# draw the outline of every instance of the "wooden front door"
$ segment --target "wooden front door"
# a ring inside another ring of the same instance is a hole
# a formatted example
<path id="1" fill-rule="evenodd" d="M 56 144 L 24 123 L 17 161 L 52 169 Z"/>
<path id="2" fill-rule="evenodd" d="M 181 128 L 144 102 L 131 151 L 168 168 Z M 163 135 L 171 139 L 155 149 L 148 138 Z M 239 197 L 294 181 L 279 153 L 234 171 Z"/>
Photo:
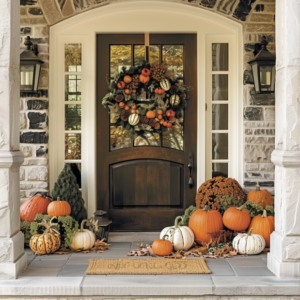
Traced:
<path id="1" fill-rule="evenodd" d="M 178 78 L 182 80 L 193 89 L 189 93 L 188 105 L 184 112 L 183 130 L 165 129 L 159 134 L 144 134 L 132 141 L 119 126 L 110 123 L 108 111 L 102 106 L 101 101 L 103 97 L 107 92 L 107 83 L 122 66 L 128 67 L 139 64 L 145 59 L 144 34 L 98 34 L 97 39 L 97 209 L 102 209 L 108 212 L 109 218 L 113 220 L 112 231 L 159 231 L 166 226 L 172 225 L 176 216 L 182 215 L 187 207 L 194 204 L 196 191 L 195 185 L 189 185 L 190 175 L 188 165 L 191 161 L 188 155 L 193 155 L 192 181 L 196 184 L 197 164 L 196 158 L 197 148 L 197 52 L 196 46 L 197 38 L 195 34 L 150 34 L 149 59 L 150 63 L 156 61 L 165 62 Z"/>

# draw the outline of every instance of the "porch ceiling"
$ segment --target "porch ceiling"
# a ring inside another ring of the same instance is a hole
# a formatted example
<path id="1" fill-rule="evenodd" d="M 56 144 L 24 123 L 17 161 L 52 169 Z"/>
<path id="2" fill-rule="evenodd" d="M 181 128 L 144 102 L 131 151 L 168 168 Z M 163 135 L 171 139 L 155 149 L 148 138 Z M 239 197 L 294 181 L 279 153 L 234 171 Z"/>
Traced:
<path id="1" fill-rule="evenodd" d="M 272 15 L 265 15 L 261 13 L 265 12 L 275 11 L 275 2 L 268 0 L 266 4 L 256 3 L 260 0 L 180 0 L 160 0 L 162 1 L 178 3 L 194 6 L 195 8 L 206 9 L 241 23 L 248 21 L 259 22 L 272 22 Z M 129 0 L 20 0 L 21 5 L 35 5 L 39 2 L 46 20 L 49 26 L 62 21 L 67 18 L 71 17 L 91 9 L 97 8 L 97 7 L 110 4 L 114 2 L 120 2 L 131 1 Z M 261 14 L 252 16 L 252 12 L 258 12 Z M 159 8 L 158 4 L 152 4 L 157 6 L 157 10 Z"/>

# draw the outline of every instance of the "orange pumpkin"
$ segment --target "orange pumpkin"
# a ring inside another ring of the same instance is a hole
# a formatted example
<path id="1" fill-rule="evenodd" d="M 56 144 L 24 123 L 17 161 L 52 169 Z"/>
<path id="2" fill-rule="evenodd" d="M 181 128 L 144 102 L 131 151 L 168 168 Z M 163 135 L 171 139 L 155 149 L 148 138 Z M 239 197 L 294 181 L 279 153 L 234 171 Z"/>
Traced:
<path id="1" fill-rule="evenodd" d="M 49 205 L 47 211 L 47 213 L 49 216 L 56 217 L 70 215 L 71 213 L 71 208 L 70 204 L 66 201 L 61 201 L 59 197 L 58 197 L 56 201 L 52 201 Z"/>
<path id="2" fill-rule="evenodd" d="M 130 89 L 125 89 L 125 91 L 124 91 L 126 95 L 130 95 L 131 93 Z"/>
<path id="3" fill-rule="evenodd" d="M 126 75 L 123 80 L 124 80 L 125 83 L 129 83 L 132 82 L 132 77 L 128 75 Z"/>
<path id="4" fill-rule="evenodd" d="M 156 117 L 156 116 L 155 112 L 150 110 L 150 112 L 149 110 L 146 114 L 146 116 L 148 119 L 152 119 Z"/>
<path id="5" fill-rule="evenodd" d="M 223 229 L 222 215 L 216 210 L 210 210 L 209 206 L 207 204 L 203 210 L 199 209 L 194 212 L 191 216 L 189 222 L 189 228 L 193 231 L 195 238 L 195 242 L 199 244 L 201 244 L 201 242 L 209 242 L 210 238 L 210 233 L 217 232 Z"/>
<path id="6" fill-rule="evenodd" d="M 150 78 L 150 76 L 144 76 L 142 73 L 139 77 L 140 82 L 145 83 L 149 82 Z"/>
<path id="7" fill-rule="evenodd" d="M 164 256 L 168 255 L 173 251 L 173 247 L 172 243 L 168 240 L 165 240 L 165 237 L 168 235 L 166 235 L 161 239 L 156 239 L 152 244 L 152 250 L 155 255 Z"/>
<path id="8" fill-rule="evenodd" d="M 36 215 L 37 214 L 46 214 L 47 212 L 48 205 L 50 204 L 50 200 L 49 196 L 45 193 L 36 193 L 34 196 L 27 200 L 21 205 L 20 210 L 20 218 L 22 222 L 24 221 L 33 222 Z"/>
<path id="9" fill-rule="evenodd" d="M 272 196 L 267 190 L 260 190 L 260 186 L 258 185 L 257 184 L 255 192 L 254 190 L 249 192 L 247 196 L 247 201 L 250 201 L 256 204 L 258 204 L 262 206 L 264 208 L 268 205 L 269 205 L 273 206 L 274 204 Z"/>
<path id="10" fill-rule="evenodd" d="M 274 216 L 267 216 L 267 214 L 266 210 L 264 210 L 262 216 L 257 216 L 253 218 L 250 224 L 249 228 L 252 228 L 252 233 L 262 235 L 266 242 L 266 247 L 270 247 L 270 237 L 271 233 L 275 230 L 274 220 Z"/>
<path id="11" fill-rule="evenodd" d="M 223 223 L 228 229 L 236 231 L 242 231 L 246 230 L 249 226 L 251 221 L 251 217 L 248 211 L 244 209 L 235 207 L 229 207 L 225 212 L 223 216 Z"/>

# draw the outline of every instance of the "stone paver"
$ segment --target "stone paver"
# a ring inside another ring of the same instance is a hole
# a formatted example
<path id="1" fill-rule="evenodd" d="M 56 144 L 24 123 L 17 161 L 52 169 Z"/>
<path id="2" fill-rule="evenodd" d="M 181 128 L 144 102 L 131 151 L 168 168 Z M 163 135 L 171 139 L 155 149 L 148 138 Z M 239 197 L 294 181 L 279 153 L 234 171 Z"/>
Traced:
<path id="1" fill-rule="evenodd" d="M 231 266 L 236 267 L 267 267 L 266 265 L 266 261 L 265 261 L 259 256 L 257 257 L 241 257 L 235 258 L 235 257 L 228 259 L 228 263 L 229 262 Z"/>
<path id="2" fill-rule="evenodd" d="M 233 268 L 235 272 L 238 276 L 275 276 L 266 266 L 264 267 L 254 267 L 256 266 L 251 267 L 247 266 L 248 267 L 242 266 L 238 266 L 240 267 L 233 267 Z"/>
<path id="3" fill-rule="evenodd" d="M 76 277 L 85 276 L 85 271 L 86 271 L 88 267 L 88 262 L 87 264 L 71 265 L 67 265 L 62 269 L 58 275 L 58 277 Z"/>

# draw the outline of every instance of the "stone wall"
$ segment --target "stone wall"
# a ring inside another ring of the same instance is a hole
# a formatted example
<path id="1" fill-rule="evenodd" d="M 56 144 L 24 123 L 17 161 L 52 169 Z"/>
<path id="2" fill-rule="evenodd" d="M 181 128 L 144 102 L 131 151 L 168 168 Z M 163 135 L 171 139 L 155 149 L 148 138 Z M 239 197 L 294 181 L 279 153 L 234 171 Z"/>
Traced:
<path id="1" fill-rule="evenodd" d="M 172 0 L 178 2 L 193 6 L 197 9 L 204 9 L 212 11 L 242 24 L 244 29 L 244 94 L 243 98 L 244 108 L 244 180 L 243 184 L 246 191 L 254 188 L 256 183 L 274 193 L 274 167 L 271 161 L 271 154 L 274 149 L 275 137 L 275 95 L 259 95 L 254 92 L 253 80 L 250 67 L 247 62 L 254 58 L 253 52 L 255 44 L 260 42 L 263 35 L 267 37 L 269 50 L 275 53 L 275 0 Z M 21 148 L 25 155 L 25 161 L 21 169 L 21 197 L 24 199 L 31 196 L 37 190 L 48 190 L 48 162 L 47 158 L 48 128 L 47 120 L 48 108 L 48 99 L 21 98 L 21 110 L 20 114 L 21 126 L 20 130 Z M 48 65 L 49 57 L 48 52 L 49 30 L 48 25 L 50 26 L 72 16 L 97 7 L 118 1 L 115 0 L 20 0 L 21 6 L 21 47 L 25 35 L 30 35 L 33 41 L 39 44 L 40 58 L 46 62 L 43 66 L 39 88 L 48 89 Z"/>
<path id="2" fill-rule="evenodd" d="M 48 98 L 43 97 L 39 98 L 30 97 L 30 98 L 20 98 L 20 136 L 21 150 L 23 151 L 25 159 L 20 171 L 21 202 L 30 197 L 37 191 L 48 191 L 48 102 Z M 20 49 L 22 52 L 25 47 L 23 43 L 26 36 L 30 36 L 33 43 L 38 44 L 39 58 L 45 62 L 42 67 L 39 84 L 39 89 L 48 89 L 49 47 L 49 27 L 38 2 L 33 0 L 20 0 Z"/>

